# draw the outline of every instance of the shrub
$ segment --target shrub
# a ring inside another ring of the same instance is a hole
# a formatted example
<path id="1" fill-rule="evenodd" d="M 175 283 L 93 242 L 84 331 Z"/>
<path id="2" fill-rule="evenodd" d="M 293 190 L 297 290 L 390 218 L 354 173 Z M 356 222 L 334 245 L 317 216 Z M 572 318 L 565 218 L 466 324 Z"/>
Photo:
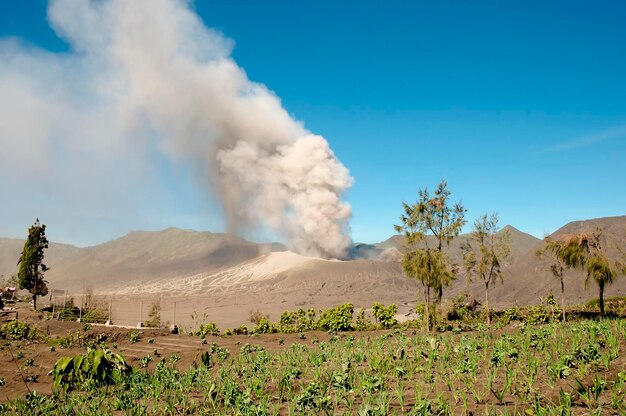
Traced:
<path id="1" fill-rule="evenodd" d="M 129 333 L 129 340 L 131 343 L 135 343 L 139 341 L 141 338 L 139 333 L 135 331 L 133 331 Z"/>
<path id="2" fill-rule="evenodd" d="M 616 297 L 608 298 L 604 300 L 605 306 L 605 310 L 613 312 L 623 313 L 624 309 L 626 309 L 626 297 Z M 583 306 L 587 309 L 596 310 L 599 308 L 599 298 L 596 298 L 588 302 Z"/>
<path id="3" fill-rule="evenodd" d="M 28 325 L 26 322 L 21 322 L 16 320 L 8 323 L 0 327 L 0 338 L 8 340 L 20 340 L 33 339 L 37 337 L 37 329 Z"/>
<path id="4" fill-rule="evenodd" d="M 148 316 L 148 320 L 144 323 L 148 327 L 157 328 L 161 326 L 161 306 L 160 301 L 156 300 L 158 301 L 153 302 L 150 309 Z"/>
<path id="5" fill-rule="evenodd" d="M 243 324 L 236 328 L 234 328 L 233 333 L 236 335 L 247 335 L 248 333 L 248 329 L 246 325 L 244 324 Z"/>
<path id="6" fill-rule="evenodd" d="M 259 324 L 261 320 L 265 319 L 266 321 L 269 320 L 269 315 L 268 315 L 261 313 L 258 309 L 256 310 L 251 310 L 249 314 L 249 321 L 254 324 L 257 325 Z"/>
<path id="7" fill-rule="evenodd" d="M 549 320 L 550 316 L 548 312 L 545 307 L 541 306 L 531 306 L 526 309 L 526 312 L 524 318 L 524 323 L 531 325 L 546 324 Z"/>
<path id="8" fill-rule="evenodd" d="M 519 309 L 515 307 L 512 307 L 502 312 L 501 318 L 501 322 L 505 325 L 507 325 L 514 321 L 520 321 L 521 319 L 519 311 Z"/>
<path id="9" fill-rule="evenodd" d="M 352 320 L 353 312 L 354 307 L 352 303 L 346 303 L 335 308 L 330 308 L 323 312 L 321 314 L 316 324 L 318 329 L 330 331 L 348 331 L 353 329 L 354 327 Z"/>
<path id="10" fill-rule="evenodd" d="M 355 325 L 355 329 L 358 331 L 364 331 L 368 329 L 371 325 L 371 322 L 367 316 L 366 318 L 365 312 L 365 308 L 361 308 L 356 317 Z"/>
<path id="11" fill-rule="evenodd" d="M 81 333 L 77 331 L 75 332 L 69 331 L 67 335 L 63 337 L 58 337 L 54 339 L 49 339 L 49 342 L 58 344 L 61 348 L 81 347 L 85 347 L 85 346 L 94 348 L 100 344 L 111 340 L 112 338 L 105 334 L 100 333 L 86 332 Z"/>
<path id="12" fill-rule="evenodd" d="M 451 321 L 458 320 L 468 324 L 474 323 L 478 317 L 477 312 L 478 302 L 474 299 L 470 300 L 468 295 L 464 294 L 461 294 L 452 300 L 452 305 L 451 309 L 447 312 L 447 319 Z"/>
<path id="13" fill-rule="evenodd" d="M 86 323 L 102 323 L 108 321 L 108 315 L 107 311 L 101 308 L 97 307 L 90 307 L 90 308 L 83 310 L 82 321 Z"/>
<path id="14" fill-rule="evenodd" d="M 396 305 L 392 304 L 385 308 L 385 306 L 379 303 L 374 303 L 372 308 L 373 310 L 373 314 L 380 326 L 384 328 L 390 328 L 395 326 L 398 322 L 395 316 L 398 309 Z"/>
<path id="15" fill-rule="evenodd" d="M 210 335 L 219 336 L 220 334 L 220 330 L 214 322 L 208 322 L 210 323 L 200 325 L 198 330 L 197 332 L 193 334 L 199 336 L 203 339 L 206 335 Z"/>
<path id="16" fill-rule="evenodd" d="M 106 346 L 99 349 L 89 349 L 87 354 L 79 354 L 74 357 L 62 357 L 55 364 L 49 374 L 53 377 L 55 387 L 59 387 L 66 391 L 84 387 L 95 387 L 105 385 L 116 384 L 122 382 L 124 377 L 132 372 L 132 368 L 126 363 L 124 357 L 118 354 L 113 353 Z"/>
<path id="17" fill-rule="evenodd" d="M 78 319 L 80 315 L 80 310 L 78 307 L 72 306 L 67 306 L 59 310 L 59 314 L 58 316 L 60 320 L 69 320 L 74 321 Z"/>
<path id="18" fill-rule="evenodd" d="M 279 324 L 280 332 L 286 333 L 304 332 L 316 329 L 315 318 L 316 314 L 314 310 L 310 308 L 307 311 L 301 308 L 294 312 L 284 311 L 281 315 Z"/>
<path id="19" fill-rule="evenodd" d="M 272 333 L 271 331 L 276 329 L 276 327 L 270 324 L 269 320 L 265 317 L 264 317 L 260 319 L 260 320 L 254 328 L 253 331 L 255 334 L 259 334 Z"/>

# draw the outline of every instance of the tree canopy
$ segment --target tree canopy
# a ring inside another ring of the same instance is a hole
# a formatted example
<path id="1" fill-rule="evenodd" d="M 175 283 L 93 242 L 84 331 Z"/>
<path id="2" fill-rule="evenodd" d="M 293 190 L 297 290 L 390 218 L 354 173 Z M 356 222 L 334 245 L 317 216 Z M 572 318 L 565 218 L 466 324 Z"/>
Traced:
<path id="1" fill-rule="evenodd" d="M 468 279 L 471 280 L 473 274 L 485 285 L 485 304 L 487 315 L 487 324 L 490 324 L 489 293 L 489 286 L 494 286 L 497 280 L 503 281 L 503 267 L 504 263 L 510 256 L 510 233 L 506 230 L 500 231 L 498 225 L 499 218 L 496 212 L 490 215 L 485 214 L 474 222 L 474 227 L 470 235 L 470 240 L 461 246 L 463 253 L 463 262 L 468 275 Z"/>
<path id="2" fill-rule="evenodd" d="M 548 237 L 544 237 L 545 246 L 536 252 L 538 257 L 550 256 L 552 260 L 550 265 L 550 269 L 554 277 L 558 278 L 560 282 L 561 292 L 561 300 L 562 318 L 564 322 L 566 321 L 565 298 L 565 289 L 564 282 L 565 270 L 584 267 L 585 256 L 584 249 L 581 245 L 575 243 L 571 238 L 567 241 Z"/>
<path id="3" fill-rule="evenodd" d="M 33 296 L 33 305 L 36 310 L 36 304 L 37 296 L 45 296 L 48 292 L 47 282 L 44 279 L 44 274 L 49 268 L 43 263 L 44 257 L 44 249 L 47 249 L 49 244 L 45 234 L 46 225 L 40 224 L 38 218 L 35 223 L 29 228 L 27 238 L 22 252 L 18 262 L 19 267 L 18 278 L 18 284 L 19 288 L 28 290 Z"/>
<path id="4" fill-rule="evenodd" d="M 546 245 L 538 254 L 548 252 L 552 254 L 555 260 L 550 267 L 553 274 L 561 280 L 563 316 L 565 320 L 563 275 L 565 268 L 573 268 L 582 269 L 585 273 L 585 284 L 586 288 L 592 280 L 597 284 L 599 291 L 599 303 L 601 315 L 605 315 L 604 302 L 604 295 L 605 287 L 613 283 L 620 274 L 626 274 L 626 266 L 616 261 L 612 263 L 606 254 L 603 245 L 602 230 L 598 230 L 589 233 L 583 232 L 566 236 L 561 239 L 553 239 L 548 237 L 545 239 Z"/>
<path id="5" fill-rule="evenodd" d="M 450 204 L 449 198 L 451 194 L 447 187 L 447 183 L 442 180 L 431 197 L 427 188 L 418 190 L 418 199 L 414 204 L 402 203 L 403 213 L 400 218 L 402 224 L 394 226 L 395 230 L 404 236 L 402 265 L 406 276 L 419 280 L 425 287 L 425 294 L 427 322 L 427 329 L 430 329 L 430 289 L 435 290 L 438 300 L 441 300 L 444 287 L 454 280 L 458 269 L 449 259 L 443 250 L 444 244 L 449 245 L 453 238 L 458 236 L 462 227 L 466 222 L 464 216 L 466 211 L 461 203 Z M 430 247 L 429 236 L 434 239 L 434 247 Z"/>

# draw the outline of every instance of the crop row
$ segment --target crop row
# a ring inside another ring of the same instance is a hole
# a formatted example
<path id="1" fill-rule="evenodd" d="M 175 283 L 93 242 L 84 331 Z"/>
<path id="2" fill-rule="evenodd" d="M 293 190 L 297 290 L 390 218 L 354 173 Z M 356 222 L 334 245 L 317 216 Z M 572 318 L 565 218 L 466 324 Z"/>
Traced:
<path id="1" fill-rule="evenodd" d="M 624 414 L 626 383 L 623 355 L 626 325 L 622 320 L 600 320 L 534 327 L 523 325 L 516 331 L 428 334 L 417 334 L 399 329 L 375 336 L 360 336 L 348 333 L 332 336 L 326 341 L 312 340 L 271 351 L 247 342 L 235 354 L 213 342 L 197 358 L 193 367 L 184 370 L 178 367 L 176 354 L 159 360 L 153 369 L 135 369 L 112 383 L 95 383 L 96 374 L 61 381 L 51 396 L 34 394 L 1 405 L 0 411 L 17 414 L 112 414 L 119 412 L 135 415 L 150 414 L 239 414 L 243 415 L 314 414 L 348 414 L 371 415 L 404 414 L 518 414 L 524 412 L 531 415 L 584 413 L 595 414 Z"/>

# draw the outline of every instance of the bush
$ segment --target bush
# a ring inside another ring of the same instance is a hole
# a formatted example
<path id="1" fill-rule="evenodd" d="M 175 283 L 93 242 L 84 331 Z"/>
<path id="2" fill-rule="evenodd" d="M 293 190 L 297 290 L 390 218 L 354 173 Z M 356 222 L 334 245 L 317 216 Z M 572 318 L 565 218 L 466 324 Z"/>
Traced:
<path id="1" fill-rule="evenodd" d="M 502 312 L 500 320 L 504 325 L 507 325 L 514 321 L 520 321 L 521 319 L 520 312 L 519 314 L 519 309 L 515 307 L 512 307 Z"/>
<path id="2" fill-rule="evenodd" d="M 148 319 L 145 323 L 146 327 L 157 328 L 161 326 L 161 306 L 160 301 L 156 300 L 158 301 L 153 302 L 150 308 L 149 314 L 148 315 Z"/>
<path id="3" fill-rule="evenodd" d="M 366 317 L 365 312 L 365 308 L 361 308 L 356 317 L 355 325 L 354 326 L 356 331 L 364 331 L 371 327 L 372 325 L 370 320 L 369 317 Z"/>
<path id="4" fill-rule="evenodd" d="M 95 307 L 91 307 L 88 309 L 84 309 L 82 317 L 82 321 L 86 323 L 105 323 L 108 319 L 108 314 L 106 310 L 99 308 Z"/>
<path id="5" fill-rule="evenodd" d="M 29 326 L 26 322 L 21 322 L 16 320 L 8 323 L 0 327 L 0 338 L 7 340 L 20 340 L 33 339 L 37 337 L 37 328 Z"/>
<path id="6" fill-rule="evenodd" d="M 59 310 L 59 316 L 58 314 L 60 320 L 69 320 L 74 321 L 78 319 L 80 315 L 80 310 L 78 307 L 72 306 L 67 306 Z"/>
<path id="7" fill-rule="evenodd" d="M 254 324 L 257 325 L 259 324 L 261 320 L 265 319 L 266 321 L 269 320 L 269 315 L 263 314 L 257 309 L 258 310 L 251 310 L 249 314 L 249 321 Z"/>
<path id="8" fill-rule="evenodd" d="M 385 308 L 385 306 L 379 303 L 374 303 L 372 308 L 373 310 L 373 314 L 380 326 L 384 328 L 391 328 L 395 326 L 398 322 L 395 316 L 398 309 L 396 305 L 392 304 Z"/>
<path id="9" fill-rule="evenodd" d="M 129 341 L 132 343 L 136 343 L 140 341 L 141 337 L 139 333 L 135 331 L 133 331 L 129 333 Z"/>
<path id="10" fill-rule="evenodd" d="M 474 299 L 470 300 L 468 295 L 464 294 L 461 294 L 453 299 L 451 308 L 446 315 L 447 319 L 451 321 L 461 321 L 467 324 L 473 324 L 478 318 L 477 312 L 478 302 Z"/>
<path id="11" fill-rule="evenodd" d="M 321 330 L 332 331 L 351 331 L 354 327 L 352 320 L 353 312 L 354 307 L 352 303 L 346 303 L 335 308 L 330 308 L 323 312 L 321 314 L 316 324 L 317 328 Z"/>
<path id="12" fill-rule="evenodd" d="M 220 334 L 220 330 L 214 322 L 208 322 L 210 323 L 200 325 L 198 330 L 193 334 L 202 337 L 203 338 L 207 335 L 219 336 Z"/>
<path id="13" fill-rule="evenodd" d="M 524 319 L 523 317 L 523 322 L 527 324 L 532 325 L 544 324 L 548 322 L 550 318 L 550 316 L 546 308 L 542 306 L 531 306 L 526 309 Z"/>
<path id="14" fill-rule="evenodd" d="M 246 325 L 244 324 L 243 324 L 236 328 L 234 328 L 233 333 L 236 335 L 247 335 L 248 333 L 248 329 Z"/>
<path id="15" fill-rule="evenodd" d="M 604 299 L 604 302 L 606 311 L 613 312 L 623 313 L 626 308 L 626 297 L 612 297 Z M 599 298 L 595 298 L 584 305 L 585 309 L 596 310 L 599 308 Z"/>
<path id="16" fill-rule="evenodd" d="M 126 364 L 124 357 L 118 354 L 113 353 L 105 346 L 100 349 L 89 349 L 87 354 L 79 354 L 74 357 L 62 357 L 55 364 L 49 374 L 53 377 L 55 387 L 59 387 L 66 391 L 83 387 L 87 388 L 120 383 L 124 377 L 132 372 L 132 368 Z"/>
<path id="17" fill-rule="evenodd" d="M 264 317 L 260 320 L 254 328 L 252 333 L 258 334 L 273 333 L 277 332 L 277 330 L 276 326 L 271 324 L 268 319 Z"/>
<path id="18" fill-rule="evenodd" d="M 316 329 L 315 318 L 316 314 L 314 310 L 310 308 L 307 311 L 301 308 L 294 312 L 284 311 L 281 315 L 279 325 L 280 332 L 286 333 L 303 332 L 314 330 Z"/>
<path id="19" fill-rule="evenodd" d="M 106 334 L 90 332 L 89 333 L 76 331 L 76 332 L 69 331 L 67 335 L 63 337 L 58 337 L 53 339 L 49 339 L 48 342 L 55 344 L 63 348 L 84 347 L 94 348 L 100 344 L 112 340 L 112 338 Z M 50 348 L 54 348 L 53 344 Z"/>

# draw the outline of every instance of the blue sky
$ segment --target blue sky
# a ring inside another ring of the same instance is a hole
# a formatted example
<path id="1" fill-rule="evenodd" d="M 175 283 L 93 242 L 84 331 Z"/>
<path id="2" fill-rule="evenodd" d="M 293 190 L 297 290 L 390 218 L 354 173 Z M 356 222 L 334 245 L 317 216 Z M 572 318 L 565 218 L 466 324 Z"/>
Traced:
<path id="1" fill-rule="evenodd" d="M 455 198 L 464 201 L 470 222 L 484 212 L 499 212 L 502 225 L 509 224 L 539 237 L 573 220 L 626 214 L 626 27 L 623 23 L 626 5 L 619 1 L 540 2 L 536 1 L 404 1 L 390 2 L 196 1 L 193 7 L 207 26 L 217 29 L 235 42 L 233 57 L 252 80 L 264 84 L 281 98 L 284 108 L 311 131 L 324 136 L 356 181 L 345 197 L 353 207 L 352 236 L 355 241 L 375 242 L 389 238 L 401 212 L 401 201 L 414 201 L 418 188 L 433 188 L 445 177 Z M 82 245 L 98 243 L 136 229 L 158 229 L 170 226 L 216 231 L 224 229 L 216 204 L 199 193 L 186 168 L 161 159 L 157 168 L 161 202 L 157 205 L 134 200 L 124 218 L 113 216 L 98 221 L 86 217 L 79 227 L 54 227 L 60 212 L 6 207 L 0 233 L 18 238 L 36 214 L 48 225 L 51 239 Z M 32 46 L 58 53 L 68 53 L 68 45 L 58 38 L 46 21 L 46 1 L 0 2 L 0 38 L 15 37 Z"/>

